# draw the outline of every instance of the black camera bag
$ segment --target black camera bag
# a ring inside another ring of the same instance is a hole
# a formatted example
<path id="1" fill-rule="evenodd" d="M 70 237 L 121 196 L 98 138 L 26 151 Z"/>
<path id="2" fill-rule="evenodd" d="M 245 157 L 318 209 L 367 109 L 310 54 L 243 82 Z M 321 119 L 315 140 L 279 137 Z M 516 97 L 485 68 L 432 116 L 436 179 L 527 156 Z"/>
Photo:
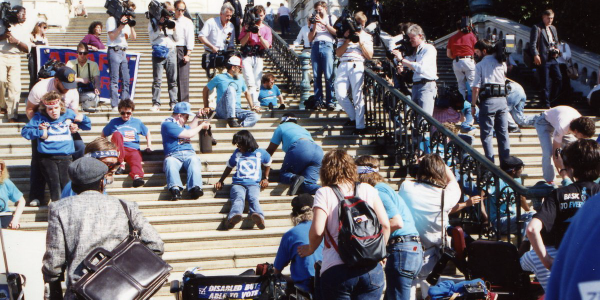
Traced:
<path id="1" fill-rule="evenodd" d="M 212 79 L 216 74 L 216 68 L 222 68 L 226 66 L 226 64 L 230 57 L 234 55 L 234 51 L 218 51 L 217 53 L 207 52 L 202 55 L 202 68 L 206 70 L 207 76 Z M 213 69 L 213 73 L 211 75 L 210 70 Z"/>

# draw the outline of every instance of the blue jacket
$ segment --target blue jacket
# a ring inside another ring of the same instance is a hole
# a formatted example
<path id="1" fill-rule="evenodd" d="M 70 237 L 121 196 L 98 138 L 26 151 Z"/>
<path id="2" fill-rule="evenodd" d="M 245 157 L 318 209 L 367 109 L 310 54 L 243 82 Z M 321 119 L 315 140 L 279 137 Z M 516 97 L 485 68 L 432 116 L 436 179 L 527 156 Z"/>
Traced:
<path id="1" fill-rule="evenodd" d="M 543 65 L 549 63 L 547 64 L 557 63 L 557 60 L 554 58 L 549 58 L 549 51 L 550 47 L 548 35 L 543 22 L 537 24 L 532 27 L 530 34 L 530 50 L 533 56 L 539 55 Z M 553 39 L 556 44 L 558 40 L 559 41 L 556 29 L 553 25 L 550 25 L 550 30 L 553 36 Z"/>
<path id="2" fill-rule="evenodd" d="M 22 130 L 21 135 L 28 140 L 39 139 L 37 152 L 52 155 L 70 155 L 75 152 L 73 139 L 69 127 L 73 123 L 76 116 L 73 110 L 67 109 L 65 113 L 61 115 L 58 119 L 53 120 L 39 112 L 38 111 L 29 122 Z M 75 123 L 83 130 L 91 130 L 91 120 L 85 115 L 82 121 Z M 39 129 L 39 125 L 46 122 L 49 123 L 48 132 L 48 138 L 44 140 L 39 138 L 43 135 L 43 131 Z"/>

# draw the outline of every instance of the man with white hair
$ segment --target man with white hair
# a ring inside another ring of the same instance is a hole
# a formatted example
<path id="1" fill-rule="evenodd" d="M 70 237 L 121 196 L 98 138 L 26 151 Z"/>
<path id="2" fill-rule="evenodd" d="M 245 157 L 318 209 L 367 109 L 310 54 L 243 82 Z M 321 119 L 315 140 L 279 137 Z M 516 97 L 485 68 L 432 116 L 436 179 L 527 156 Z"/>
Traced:
<path id="1" fill-rule="evenodd" d="M 214 53 L 220 51 L 234 48 L 234 41 L 237 33 L 235 32 L 234 25 L 230 22 L 235 10 L 233 6 L 228 1 L 222 5 L 219 16 L 208 20 L 204 25 L 198 36 L 199 40 L 204 44 L 205 50 Z"/>

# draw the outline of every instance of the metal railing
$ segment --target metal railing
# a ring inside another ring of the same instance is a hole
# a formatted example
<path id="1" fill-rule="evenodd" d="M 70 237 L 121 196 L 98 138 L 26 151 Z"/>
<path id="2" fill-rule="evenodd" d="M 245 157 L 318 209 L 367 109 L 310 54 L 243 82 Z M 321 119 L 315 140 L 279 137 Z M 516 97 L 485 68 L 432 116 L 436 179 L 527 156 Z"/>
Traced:
<path id="1" fill-rule="evenodd" d="M 519 245 L 522 238 L 521 230 L 524 222 L 518 221 L 516 231 L 509 222 L 501 226 L 501 211 L 506 216 L 515 215 L 515 207 L 520 207 L 520 196 L 541 198 L 548 193 L 550 189 L 539 189 L 527 188 L 516 181 L 476 150 L 467 142 L 450 131 L 410 99 L 391 86 L 382 78 L 371 70 L 366 69 L 363 92 L 366 105 L 366 118 L 367 126 L 374 135 L 378 144 L 383 146 L 393 158 L 393 163 L 398 164 L 407 175 L 411 165 L 416 164 L 419 157 L 427 153 L 438 153 L 453 171 L 462 191 L 461 201 L 483 193 L 486 199 L 483 203 L 489 212 L 493 202 L 492 198 L 496 198 L 495 205 L 497 218 L 485 224 L 480 203 L 461 212 L 460 222 L 466 226 L 472 225 L 479 233 L 479 237 L 501 240 L 504 235 L 509 242 L 511 240 L 507 233 L 515 233 Z M 516 219 L 520 220 L 520 209 L 516 209 Z"/>
<path id="2" fill-rule="evenodd" d="M 195 13 L 193 20 L 193 22 L 195 26 L 195 37 L 197 38 L 200 31 L 204 25 L 204 21 L 202 15 L 199 13 Z"/>
<path id="3" fill-rule="evenodd" d="M 303 66 L 301 57 L 294 51 L 290 49 L 288 44 L 272 29 L 272 48 L 266 53 L 273 62 L 277 68 L 285 77 L 290 92 L 297 96 L 301 94 L 303 77 L 302 66 Z"/>

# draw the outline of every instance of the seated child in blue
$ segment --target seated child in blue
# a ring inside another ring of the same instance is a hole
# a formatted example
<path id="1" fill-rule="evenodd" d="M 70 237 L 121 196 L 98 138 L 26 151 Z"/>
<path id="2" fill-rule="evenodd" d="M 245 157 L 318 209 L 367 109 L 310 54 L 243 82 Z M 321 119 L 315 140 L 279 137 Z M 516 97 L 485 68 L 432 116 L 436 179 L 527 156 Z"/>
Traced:
<path id="1" fill-rule="evenodd" d="M 9 178 L 9 175 L 7 167 L 4 161 L 0 158 L 0 213 L 7 213 L 11 211 L 9 207 L 9 201 L 15 203 L 17 206 L 13 214 L 0 214 L 0 220 L 1 228 L 20 229 L 20 218 L 25 206 L 25 201 L 22 193 Z"/>
<path id="2" fill-rule="evenodd" d="M 259 200 L 260 190 L 268 186 L 268 176 L 270 171 L 271 157 L 267 151 L 260 149 L 252 134 L 246 130 L 241 130 L 234 135 L 232 142 L 237 148 L 229 160 L 225 169 L 220 179 L 215 185 L 215 190 L 220 190 L 223 186 L 223 182 L 229 175 L 234 167 L 237 170 L 232 179 L 232 186 L 230 192 L 231 209 L 228 215 L 228 219 L 226 225 L 227 229 L 233 228 L 237 223 L 241 221 L 244 207 L 244 200 L 247 199 L 249 204 L 249 215 L 255 223 L 259 229 L 264 229 L 264 215 L 260 207 Z M 266 167 L 264 173 L 260 172 L 262 166 Z"/>
<path id="3" fill-rule="evenodd" d="M 261 85 L 258 99 L 261 106 L 269 106 L 273 107 L 277 106 L 279 100 L 279 109 L 284 109 L 285 105 L 283 99 L 283 97 L 278 87 L 274 84 L 275 78 L 273 74 L 269 73 L 262 76 Z"/>

